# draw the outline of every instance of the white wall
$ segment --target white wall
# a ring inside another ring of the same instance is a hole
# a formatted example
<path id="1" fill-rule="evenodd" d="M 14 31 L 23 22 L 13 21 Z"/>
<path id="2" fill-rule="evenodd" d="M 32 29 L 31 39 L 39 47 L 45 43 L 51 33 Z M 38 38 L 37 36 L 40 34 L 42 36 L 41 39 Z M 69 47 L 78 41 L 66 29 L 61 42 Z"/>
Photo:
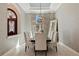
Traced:
<path id="1" fill-rule="evenodd" d="M 0 6 L 0 40 L 8 38 L 7 37 L 7 4 L 5 4 L 1 3 Z"/>
<path id="2" fill-rule="evenodd" d="M 26 13 L 25 16 L 25 22 L 24 27 L 25 25 L 25 31 L 27 32 L 31 32 L 31 14 L 30 13 Z"/>
<path id="3" fill-rule="evenodd" d="M 3 53 L 4 49 L 1 49 L 5 46 L 2 44 L 1 43 L 3 43 L 3 40 L 6 40 L 7 36 L 7 4 L 5 4 L 1 3 L 0 5 L 0 55 Z"/>
<path id="4" fill-rule="evenodd" d="M 73 49 L 77 51 L 79 51 L 79 25 L 78 27 L 79 23 L 79 4 L 75 3 L 70 3 L 72 4 L 62 4 L 58 10 L 57 9 L 56 14 L 58 19 L 59 33 L 59 37 L 61 42 L 62 42 Z"/>
<path id="5" fill-rule="evenodd" d="M 6 52 L 11 49 L 11 48 L 16 47 L 18 40 L 18 37 L 12 37 L 14 38 L 10 37 L 12 38 L 8 38 L 7 33 L 7 8 L 11 8 L 12 9 L 17 13 L 18 19 L 18 34 L 19 34 L 23 33 L 26 29 L 25 30 L 26 25 L 25 21 L 26 19 L 25 18 L 25 14 L 23 10 L 18 6 L 15 4 L 7 4 L 3 3 L 1 4 L 0 2 L 0 55 L 4 54 Z M 24 43 L 24 39 L 19 39 L 20 40 L 20 44 L 23 44 Z"/>
<path id="6" fill-rule="evenodd" d="M 25 15 L 24 11 L 21 10 L 21 16 L 20 14 L 21 19 L 20 22 L 21 20 L 20 25 L 21 29 L 20 27 L 21 30 L 21 33 L 26 32 L 27 29 L 26 28 L 27 23 L 26 22 L 26 13 Z"/>

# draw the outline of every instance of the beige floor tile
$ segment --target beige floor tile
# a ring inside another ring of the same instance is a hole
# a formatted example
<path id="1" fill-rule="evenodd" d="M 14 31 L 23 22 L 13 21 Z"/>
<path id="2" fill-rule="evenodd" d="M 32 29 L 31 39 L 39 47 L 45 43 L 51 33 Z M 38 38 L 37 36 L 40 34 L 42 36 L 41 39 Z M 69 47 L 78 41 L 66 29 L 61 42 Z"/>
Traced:
<path id="1" fill-rule="evenodd" d="M 17 48 L 12 49 L 12 50 L 5 54 L 3 55 L 8 56 L 35 56 L 35 54 L 33 46 L 30 42 L 29 44 L 29 47 L 25 53 L 25 50 L 24 45 L 16 49 Z M 63 46 L 59 44 L 58 45 L 58 51 L 56 53 L 55 48 L 53 48 L 49 47 L 47 54 L 49 56 L 75 56 L 79 55 L 79 54 L 76 54 L 72 51 Z M 40 56 L 44 55 L 44 53 L 38 53 L 39 57 Z"/>

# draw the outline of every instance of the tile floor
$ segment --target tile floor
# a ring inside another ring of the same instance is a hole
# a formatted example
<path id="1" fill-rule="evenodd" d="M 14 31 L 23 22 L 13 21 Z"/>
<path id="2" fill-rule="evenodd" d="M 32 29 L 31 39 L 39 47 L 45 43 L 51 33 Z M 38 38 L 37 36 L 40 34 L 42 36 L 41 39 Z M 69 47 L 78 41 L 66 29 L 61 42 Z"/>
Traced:
<path id="1" fill-rule="evenodd" d="M 29 47 L 25 53 L 25 51 L 24 44 L 18 48 L 14 48 L 9 51 L 2 56 L 35 56 L 35 54 L 33 46 L 30 42 L 29 44 Z M 47 56 L 79 56 L 79 53 L 75 53 L 71 50 L 67 49 L 64 45 L 60 44 L 58 44 L 58 49 L 57 53 L 53 47 L 53 50 L 50 46 L 48 51 L 47 53 Z M 43 56 L 45 54 L 43 53 L 38 53 L 38 56 Z"/>

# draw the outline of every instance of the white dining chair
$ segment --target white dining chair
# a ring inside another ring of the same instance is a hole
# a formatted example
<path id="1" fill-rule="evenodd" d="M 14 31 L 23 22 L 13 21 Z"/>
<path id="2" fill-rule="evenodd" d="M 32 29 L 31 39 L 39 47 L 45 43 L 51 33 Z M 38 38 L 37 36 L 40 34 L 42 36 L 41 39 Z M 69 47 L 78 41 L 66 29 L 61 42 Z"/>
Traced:
<path id="1" fill-rule="evenodd" d="M 55 48 L 57 53 L 57 42 L 58 44 L 57 37 L 57 32 L 53 32 L 52 38 L 50 43 L 49 41 L 48 44 L 48 48 L 50 46 L 52 49 Z"/>
<path id="2" fill-rule="evenodd" d="M 56 32 L 57 26 L 57 20 L 53 20 L 49 22 L 51 23 L 50 24 L 48 36 L 48 40 L 51 40 L 51 42 L 48 42 L 48 48 L 50 45 L 53 49 L 55 46 L 57 52 L 57 30 Z"/>
<path id="3" fill-rule="evenodd" d="M 25 41 L 25 51 L 26 53 L 27 45 L 27 37 L 25 32 L 24 31 L 24 35 L 25 39 L 24 37 Z"/>
<path id="4" fill-rule="evenodd" d="M 24 31 L 25 43 L 25 53 L 27 49 L 28 50 L 29 49 L 29 45 L 30 39 L 29 33 L 25 33 Z"/>

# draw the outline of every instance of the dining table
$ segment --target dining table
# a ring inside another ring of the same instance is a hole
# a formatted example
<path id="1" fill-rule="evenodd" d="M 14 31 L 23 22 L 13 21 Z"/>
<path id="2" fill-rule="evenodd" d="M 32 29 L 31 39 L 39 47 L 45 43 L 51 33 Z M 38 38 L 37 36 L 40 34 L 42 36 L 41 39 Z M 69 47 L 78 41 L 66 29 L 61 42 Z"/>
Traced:
<path id="1" fill-rule="evenodd" d="M 48 47 L 47 43 L 51 41 L 52 40 L 47 39 L 47 37 L 46 37 L 44 32 L 38 32 L 36 33 L 35 34 L 35 39 L 30 39 L 32 40 L 30 41 L 35 43 L 34 46 L 35 55 L 37 55 L 37 52 L 44 52 L 45 54 L 46 55 L 47 55 Z"/>

